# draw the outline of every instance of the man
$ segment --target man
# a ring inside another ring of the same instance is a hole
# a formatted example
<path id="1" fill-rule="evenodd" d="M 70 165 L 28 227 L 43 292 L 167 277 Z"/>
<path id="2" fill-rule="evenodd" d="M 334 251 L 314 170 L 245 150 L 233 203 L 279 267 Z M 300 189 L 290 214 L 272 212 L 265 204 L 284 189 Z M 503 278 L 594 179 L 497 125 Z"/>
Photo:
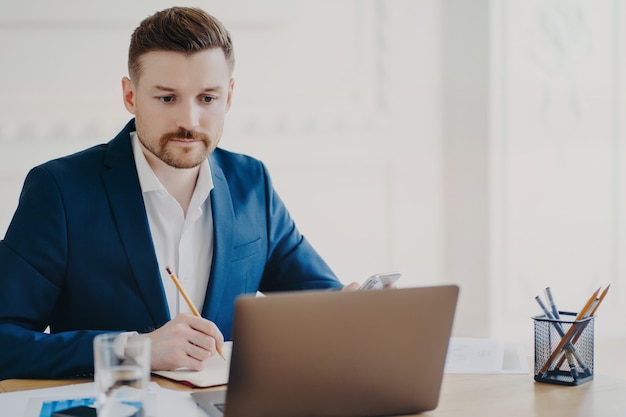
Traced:
<path id="1" fill-rule="evenodd" d="M 93 371 L 93 337 L 102 332 L 135 330 L 152 338 L 152 371 L 182 368 L 198 369 L 230 337 L 234 300 L 239 294 L 308 289 L 343 288 L 335 275 L 298 231 L 274 189 L 264 165 L 257 160 L 217 148 L 232 98 L 234 57 L 231 38 L 220 22 L 199 9 L 174 7 L 157 13 L 143 21 L 132 35 L 129 53 L 129 77 L 122 80 L 124 106 L 135 116 L 111 142 L 35 167 L 27 176 L 17 209 L 0 248 L 0 378 L 53 378 L 88 374 Z M 201 317 L 191 316 L 165 269 L 169 266 L 182 281 L 194 304 L 201 307 Z"/>

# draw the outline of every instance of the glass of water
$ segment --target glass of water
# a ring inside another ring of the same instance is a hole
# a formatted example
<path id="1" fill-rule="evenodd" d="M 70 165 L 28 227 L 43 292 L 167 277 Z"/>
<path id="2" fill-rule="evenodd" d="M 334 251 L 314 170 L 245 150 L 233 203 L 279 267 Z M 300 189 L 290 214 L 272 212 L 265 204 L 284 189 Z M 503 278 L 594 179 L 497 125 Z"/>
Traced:
<path id="1" fill-rule="evenodd" d="M 148 404 L 148 386 L 150 379 L 150 361 L 151 339 L 144 335 L 121 333 L 108 333 L 99 335 L 94 338 L 94 371 L 97 399 L 98 417 L 147 417 L 151 415 Z"/>

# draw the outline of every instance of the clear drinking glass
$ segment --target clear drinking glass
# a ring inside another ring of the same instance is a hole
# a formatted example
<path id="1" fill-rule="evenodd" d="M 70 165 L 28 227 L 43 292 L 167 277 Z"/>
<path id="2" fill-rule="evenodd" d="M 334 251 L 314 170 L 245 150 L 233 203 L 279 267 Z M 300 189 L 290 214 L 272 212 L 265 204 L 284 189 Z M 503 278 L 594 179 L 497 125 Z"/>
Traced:
<path id="1" fill-rule="evenodd" d="M 148 399 L 148 386 L 150 379 L 150 360 L 151 340 L 144 335 L 121 333 L 107 333 L 96 336 L 94 340 L 94 372 L 97 395 L 98 417 L 147 417 L 151 415 Z"/>

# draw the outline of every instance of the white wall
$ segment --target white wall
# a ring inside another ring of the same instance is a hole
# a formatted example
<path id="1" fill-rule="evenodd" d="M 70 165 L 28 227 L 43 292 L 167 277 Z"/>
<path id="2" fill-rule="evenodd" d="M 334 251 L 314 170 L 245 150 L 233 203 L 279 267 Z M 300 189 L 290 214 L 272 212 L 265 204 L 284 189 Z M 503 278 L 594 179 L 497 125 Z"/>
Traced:
<path id="1" fill-rule="evenodd" d="M 624 287 L 626 225 L 624 221 L 626 196 L 624 110 L 625 5 L 621 0 L 579 1 L 532 1 L 492 1 L 491 72 L 490 198 L 491 202 L 491 283 L 494 315 L 501 317 L 494 325 L 494 332 L 510 332 L 520 327 L 526 316 L 540 313 L 533 297 L 550 285 L 561 308 L 570 311 L 578 311 L 596 288 L 611 283 L 611 289 L 599 312 L 596 330 L 601 337 L 626 331 L 622 321 L 626 291 Z"/>
<path id="2" fill-rule="evenodd" d="M 462 293 L 459 302 L 459 314 L 455 323 L 457 331 L 463 335 L 487 335 L 493 319 L 490 315 L 489 289 L 489 233 L 490 221 L 488 209 L 489 195 L 488 179 L 489 143 L 489 96 L 489 0 L 450 0 L 443 2 L 442 15 L 442 104 L 441 111 L 442 129 L 441 142 L 443 158 L 442 189 L 444 193 L 443 249 L 444 265 L 443 276 L 460 284 Z"/>
<path id="3" fill-rule="evenodd" d="M 198 1 L 177 2 L 202 6 L 223 20 L 234 36 L 237 58 L 235 99 L 221 146 L 259 157 L 268 164 L 276 186 L 303 231 L 344 281 L 361 280 L 375 271 L 401 270 L 403 286 L 456 282 L 462 287 L 455 334 L 532 339 L 532 316 L 539 313 L 533 297 L 550 285 L 562 310 L 578 310 L 595 287 L 613 283 L 596 328 L 600 336 L 624 332 L 625 267 L 626 147 L 623 124 L 625 86 L 626 8 L 620 0 L 575 1 L 571 0 L 268 0 Z M 89 2 L 70 0 L 16 2 L 0 0 L 0 74 L 0 231 L 9 223 L 26 170 L 35 164 L 112 138 L 129 117 L 121 103 L 120 80 L 126 73 L 126 55 L 130 33 L 142 18 L 171 4 L 163 0 Z"/>

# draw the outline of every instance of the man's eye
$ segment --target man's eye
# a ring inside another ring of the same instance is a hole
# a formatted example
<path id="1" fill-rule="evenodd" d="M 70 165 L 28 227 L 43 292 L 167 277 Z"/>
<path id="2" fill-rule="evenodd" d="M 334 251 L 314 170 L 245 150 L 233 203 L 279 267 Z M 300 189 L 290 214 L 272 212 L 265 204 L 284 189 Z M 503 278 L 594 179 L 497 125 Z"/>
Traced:
<path id="1" fill-rule="evenodd" d="M 169 103 L 174 101 L 174 97 L 170 96 L 162 96 L 164 97 L 159 97 L 159 100 L 165 103 Z"/>
<path id="2" fill-rule="evenodd" d="M 215 100 L 215 97 L 209 96 L 202 96 L 201 99 L 204 103 L 210 103 Z"/>

